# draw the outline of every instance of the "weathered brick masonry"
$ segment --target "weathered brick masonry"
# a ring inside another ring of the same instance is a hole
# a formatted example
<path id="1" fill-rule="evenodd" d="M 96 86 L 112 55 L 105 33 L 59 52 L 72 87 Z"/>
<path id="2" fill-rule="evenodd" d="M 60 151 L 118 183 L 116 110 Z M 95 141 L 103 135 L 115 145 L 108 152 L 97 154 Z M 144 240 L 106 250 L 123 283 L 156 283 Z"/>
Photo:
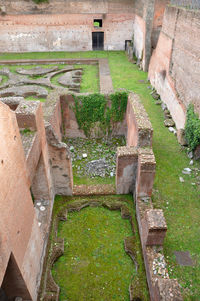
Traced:
<path id="1" fill-rule="evenodd" d="M 123 1 L 123 6 L 120 1 L 75 1 L 50 1 L 49 3 L 37 5 L 32 2 L 22 1 L 17 1 L 17 6 L 15 1 L 10 1 L 10 4 L 7 4 L 7 15 L 0 17 L 0 51 L 18 52 L 35 51 L 81 51 L 92 50 L 92 32 L 104 32 L 104 50 L 124 50 L 125 44 L 125 40 L 131 40 L 133 31 L 133 24 L 134 16 L 132 2 L 131 0 Z M 102 27 L 98 28 L 94 28 L 94 19 L 102 19 Z"/>
<path id="2" fill-rule="evenodd" d="M 193 103 L 196 111 L 200 115 L 200 98 L 199 93 L 200 77 L 199 58 L 200 42 L 199 38 L 200 32 L 200 27 L 199 23 L 200 15 L 200 11 L 191 11 L 183 8 L 167 7 L 165 13 L 162 29 L 157 46 L 152 55 L 149 70 L 149 78 L 152 84 L 161 96 L 161 98 L 167 105 L 168 109 L 169 109 L 178 129 L 184 128 L 186 109 L 189 103 Z"/>

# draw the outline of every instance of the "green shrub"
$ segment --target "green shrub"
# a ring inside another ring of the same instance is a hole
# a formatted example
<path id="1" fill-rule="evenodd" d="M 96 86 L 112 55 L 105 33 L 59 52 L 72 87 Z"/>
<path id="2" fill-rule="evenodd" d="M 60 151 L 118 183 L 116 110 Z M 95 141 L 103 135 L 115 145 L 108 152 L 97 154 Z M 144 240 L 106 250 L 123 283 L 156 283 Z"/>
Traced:
<path id="1" fill-rule="evenodd" d="M 48 0 L 33 0 L 33 2 L 35 2 L 37 4 L 43 3 L 44 2 L 48 2 Z"/>
<path id="2" fill-rule="evenodd" d="M 127 92 L 117 92 L 110 95 L 110 105 L 109 103 L 104 95 L 97 93 L 86 96 L 74 96 L 75 105 L 73 109 L 79 126 L 79 128 L 83 130 L 86 136 L 90 136 L 90 131 L 95 122 L 99 122 L 99 127 L 106 133 L 104 134 L 110 133 L 112 127 L 114 123 L 122 121 L 124 117 L 126 111 L 128 95 Z"/>
<path id="3" fill-rule="evenodd" d="M 194 111 L 194 107 L 191 103 L 188 107 L 187 112 L 187 116 L 185 129 L 185 133 L 186 139 L 191 150 L 194 150 L 200 143 L 200 119 L 199 119 L 197 114 Z"/>

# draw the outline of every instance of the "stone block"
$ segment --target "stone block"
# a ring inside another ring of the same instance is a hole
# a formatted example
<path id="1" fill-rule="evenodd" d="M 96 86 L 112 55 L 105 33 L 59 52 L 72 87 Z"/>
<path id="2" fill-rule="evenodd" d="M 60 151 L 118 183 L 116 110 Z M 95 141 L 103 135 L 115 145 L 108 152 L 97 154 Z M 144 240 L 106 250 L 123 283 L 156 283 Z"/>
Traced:
<path id="1" fill-rule="evenodd" d="M 150 197 L 151 195 L 154 181 L 156 164 L 154 155 L 152 149 L 148 148 L 142 148 L 138 150 L 139 154 L 138 163 L 137 177 L 136 184 L 136 196 L 139 197 L 148 196 Z"/>
<path id="2" fill-rule="evenodd" d="M 29 128 L 33 130 L 36 130 L 37 128 L 37 119 L 36 114 L 37 116 L 37 110 L 38 110 L 40 106 L 40 102 L 38 101 L 21 101 L 17 108 L 15 112 L 19 128 L 26 129 L 24 128 Z"/>
<path id="3" fill-rule="evenodd" d="M 185 130 L 183 129 L 178 129 L 177 132 L 177 138 L 180 145 L 184 146 L 188 145 L 188 144 L 185 137 Z"/>
<path id="4" fill-rule="evenodd" d="M 150 210 L 146 210 L 144 220 L 144 237 L 143 237 L 145 245 L 163 245 L 167 229 L 167 225 L 164 216 L 163 211 L 160 209 L 148 209 Z"/>

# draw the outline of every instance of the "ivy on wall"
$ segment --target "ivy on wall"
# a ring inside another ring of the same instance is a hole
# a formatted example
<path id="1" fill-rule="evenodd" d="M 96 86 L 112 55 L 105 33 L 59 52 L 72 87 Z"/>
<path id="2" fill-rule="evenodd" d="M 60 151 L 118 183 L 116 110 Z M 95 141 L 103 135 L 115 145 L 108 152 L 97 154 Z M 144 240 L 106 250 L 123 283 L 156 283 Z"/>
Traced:
<path id="1" fill-rule="evenodd" d="M 86 96 L 74 96 L 75 103 L 74 108 L 75 115 L 79 126 L 79 128 L 83 130 L 86 136 L 90 136 L 91 127 L 95 126 L 97 122 L 102 131 L 103 130 L 105 134 L 110 134 L 115 123 L 123 120 L 127 105 L 128 96 L 127 92 L 117 92 L 110 95 L 108 100 L 104 95 L 97 93 Z"/>
<path id="2" fill-rule="evenodd" d="M 200 143 L 200 119 L 199 119 L 197 114 L 194 111 L 194 107 L 191 103 L 188 107 L 187 111 L 187 115 L 185 129 L 185 133 L 186 139 L 191 150 L 194 150 Z"/>

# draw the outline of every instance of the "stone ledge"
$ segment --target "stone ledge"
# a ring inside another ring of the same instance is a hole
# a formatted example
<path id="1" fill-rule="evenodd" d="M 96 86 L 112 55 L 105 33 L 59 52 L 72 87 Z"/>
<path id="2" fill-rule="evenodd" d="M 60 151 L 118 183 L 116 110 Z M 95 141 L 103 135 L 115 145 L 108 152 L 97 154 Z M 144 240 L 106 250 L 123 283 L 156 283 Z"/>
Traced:
<path id="1" fill-rule="evenodd" d="M 161 209 L 149 209 L 151 210 L 146 210 L 146 220 L 148 224 L 148 229 L 151 230 L 167 230 L 167 225 L 164 217 L 163 210 Z"/>
<path id="2" fill-rule="evenodd" d="M 140 161 L 141 164 L 150 165 L 156 165 L 156 162 L 154 154 L 152 149 L 150 148 L 139 148 L 138 150 Z"/>
<path id="3" fill-rule="evenodd" d="M 156 296 L 156 300 L 167 301 L 183 301 L 183 299 L 180 292 L 180 287 L 176 279 L 158 279 L 156 282 L 156 291 L 157 289 Z"/>
<path id="4" fill-rule="evenodd" d="M 122 147 L 118 147 L 117 150 L 117 157 L 133 156 L 138 156 L 138 151 L 135 147 L 131 147 L 123 146 Z"/>
<path id="5" fill-rule="evenodd" d="M 138 95 L 133 93 L 130 93 L 129 96 L 129 100 L 133 111 L 137 122 L 138 129 L 148 130 L 151 132 L 153 132 L 153 128 L 150 121 L 148 116 L 146 112 L 146 111 L 141 103 L 140 99 Z"/>

